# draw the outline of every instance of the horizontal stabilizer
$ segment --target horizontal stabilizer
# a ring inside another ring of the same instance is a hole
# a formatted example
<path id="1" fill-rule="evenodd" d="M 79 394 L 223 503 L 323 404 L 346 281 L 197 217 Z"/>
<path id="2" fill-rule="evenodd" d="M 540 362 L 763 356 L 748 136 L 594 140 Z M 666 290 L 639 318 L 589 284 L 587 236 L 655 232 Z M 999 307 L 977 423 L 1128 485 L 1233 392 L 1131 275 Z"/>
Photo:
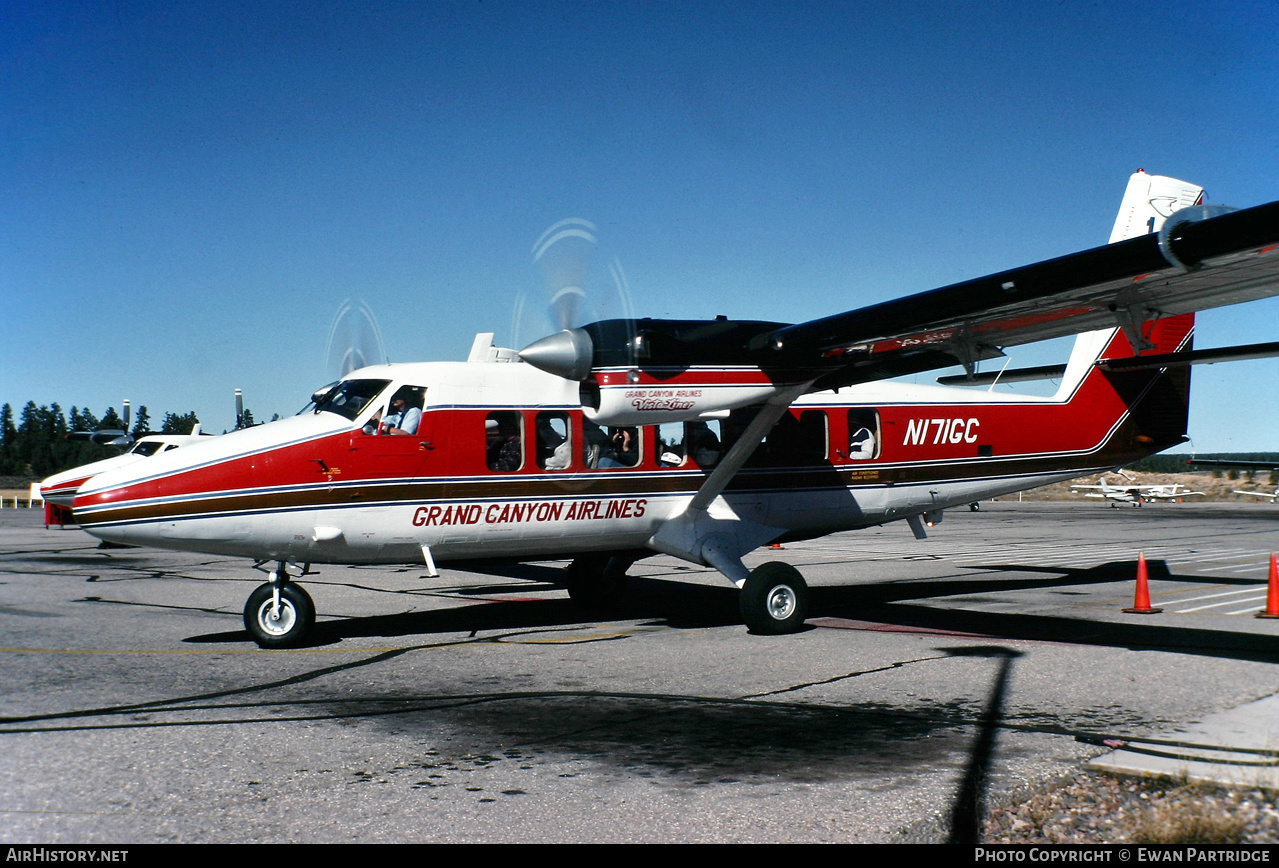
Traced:
<path id="1" fill-rule="evenodd" d="M 1267 358 L 1279 356 L 1279 342 L 1262 343 L 1229 347 L 1140 356 L 1120 359 L 1103 359 L 1096 362 L 1099 368 L 1109 371 L 1129 371 L 1243 360 Z"/>
<path id="2" fill-rule="evenodd" d="M 134 443 L 133 439 L 127 432 L 120 430 L 105 429 L 96 431 L 74 431 L 67 434 L 65 439 L 72 441 L 88 441 L 102 445 L 109 445 L 119 447 L 126 447 Z"/>

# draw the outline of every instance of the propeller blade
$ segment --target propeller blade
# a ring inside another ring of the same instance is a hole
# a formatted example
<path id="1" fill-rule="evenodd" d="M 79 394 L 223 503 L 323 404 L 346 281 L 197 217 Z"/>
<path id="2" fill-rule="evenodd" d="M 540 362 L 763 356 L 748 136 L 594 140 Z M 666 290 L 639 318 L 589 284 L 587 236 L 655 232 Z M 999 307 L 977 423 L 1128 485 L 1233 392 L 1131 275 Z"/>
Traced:
<path id="1" fill-rule="evenodd" d="M 386 363 L 386 354 L 380 329 L 372 310 L 361 299 L 347 299 L 340 306 L 331 325 L 326 351 L 327 367 L 337 380 L 361 367 Z"/>
<path id="2" fill-rule="evenodd" d="M 595 224 L 579 218 L 570 218 L 554 223 L 542 233 L 532 248 L 532 259 L 541 279 L 541 294 L 531 289 L 520 293 L 513 312 L 510 339 L 514 346 L 537 343 L 542 336 L 576 330 L 590 323 L 606 320 L 632 324 L 623 329 L 627 334 L 621 341 L 627 345 L 633 336 L 633 315 L 629 290 L 619 261 L 602 251 Z M 531 357 L 547 359 L 547 363 L 560 370 L 577 371 L 581 366 L 572 360 L 582 349 L 580 338 L 556 340 L 569 342 L 558 349 L 535 349 Z"/>

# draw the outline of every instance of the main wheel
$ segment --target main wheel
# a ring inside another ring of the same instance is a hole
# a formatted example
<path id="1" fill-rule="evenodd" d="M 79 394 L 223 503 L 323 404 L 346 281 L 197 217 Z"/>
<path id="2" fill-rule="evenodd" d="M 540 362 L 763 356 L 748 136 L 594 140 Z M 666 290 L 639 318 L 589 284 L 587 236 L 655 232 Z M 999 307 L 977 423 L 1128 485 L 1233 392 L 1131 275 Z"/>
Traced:
<path id="1" fill-rule="evenodd" d="M 623 563 L 619 568 L 617 558 L 604 557 L 578 557 L 565 570 L 564 584 L 573 602 L 586 609 L 602 609 L 617 605 L 625 594 L 627 583 L 626 569 L 630 565 Z"/>
<path id="2" fill-rule="evenodd" d="M 279 612 L 273 617 L 273 587 L 269 582 L 260 586 L 250 595 L 244 611 L 244 621 L 246 629 L 258 645 L 265 648 L 280 648 L 296 646 L 309 634 L 315 623 L 315 607 L 307 592 L 297 584 L 286 584 L 280 590 Z"/>
<path id="3" fill-rule="evenodd" d="M 807 614 L 808 602 L 808 588 L 801 574 L 793 566 L 780 562 L 768 562 L 758 567 L 750 573 L 740 593 L 739 602 L 743 620 L 752 633 L 770 635 L 794 633 L 802 629 Z"/>

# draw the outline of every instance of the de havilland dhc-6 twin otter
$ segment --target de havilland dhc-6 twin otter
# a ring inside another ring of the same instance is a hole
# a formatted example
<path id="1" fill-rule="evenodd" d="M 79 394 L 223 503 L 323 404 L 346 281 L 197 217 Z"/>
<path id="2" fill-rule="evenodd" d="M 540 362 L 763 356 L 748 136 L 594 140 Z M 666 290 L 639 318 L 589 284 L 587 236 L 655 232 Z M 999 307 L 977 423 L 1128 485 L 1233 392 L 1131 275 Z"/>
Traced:
<path id="1" fill-rule="evenodd" d="M 803 629 L 809 594 L 800 572 L 778 561 L 747 569 L 742 558 L 756 548 L 904 519 L 920 538 L 948 507 L 1111 469 L 1185 441 L 1191 363 L 1257 356 L 1261 345 L 1192 351 L 1193 312 L 1279 294 L 1279 201 L 1242 210 L 1203 205 L 1200 187 L 1139 171 L 1129 183 L 1109 245 L 800 324 L 735 320 L 604 320 L 551 334 L 516 353 L 479 334 L 467 361 L 382 365 L 358 369 L 313 396 L 313 405 L 294 417 L 204 440 L 89 478 L 74 495 L 74 516 L 85 530 L 109 542 L 250 558 L 275 567 L 248 599 L 243 618 L 250 635 L 264 648 L 303 644 L 315 626 L 315 605 L 294 579 L 315 564 L 420 564 L 431 577 L 442 563 L 570 559 L 562 581 L 575 601 L 598 606 L 622 594 L 626 571 L 637 559 L 660 553 L 714 568 L 739 588 L 742 617 L 753 633 L 789 633 Z M 959 364 L 970 373 L 1005 347 L 1078 334 L 1055 395 L 1029 396 L 888 379 Z"/>

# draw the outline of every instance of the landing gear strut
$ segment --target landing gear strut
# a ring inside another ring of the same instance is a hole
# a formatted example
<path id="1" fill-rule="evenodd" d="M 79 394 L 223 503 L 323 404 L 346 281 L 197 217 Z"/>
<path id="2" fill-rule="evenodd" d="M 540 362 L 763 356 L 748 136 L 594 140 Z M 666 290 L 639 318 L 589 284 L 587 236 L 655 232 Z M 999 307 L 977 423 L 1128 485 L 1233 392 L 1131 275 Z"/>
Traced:
<path id="1" fill-rule="evenodd" d="M 313 628 L 315 621 L 315 605 L 303 588 L 290 582 L 284 563 L 280 562 L 270 576 L 270 581 L 256 588 L 248 599 L 244 612 L 244 621 L 246 629 L 258 645 L 264 648 L 283 648 L 296 646 L 302 642 Z"/>
<path id="2" fill-rule="evenodd" d="M 564 584 L 573 602 L 586 609 L 603 609 L 618 605 L 625 594 L 627 583 L 626 572 L 632 561 L 622 558 L 605 555 L 577 557 L 565 570 Z"/>
<path id="3" fill-rule="evenodd" d="M 752 633 L 770 635 L 795 633 L 803 628 L 808 608 L 808 588 L 801 574 L 793 567 L 783 562 L 768 562 L 752 570 L 741 590 L 739 600 L 743 620 Z"/>

